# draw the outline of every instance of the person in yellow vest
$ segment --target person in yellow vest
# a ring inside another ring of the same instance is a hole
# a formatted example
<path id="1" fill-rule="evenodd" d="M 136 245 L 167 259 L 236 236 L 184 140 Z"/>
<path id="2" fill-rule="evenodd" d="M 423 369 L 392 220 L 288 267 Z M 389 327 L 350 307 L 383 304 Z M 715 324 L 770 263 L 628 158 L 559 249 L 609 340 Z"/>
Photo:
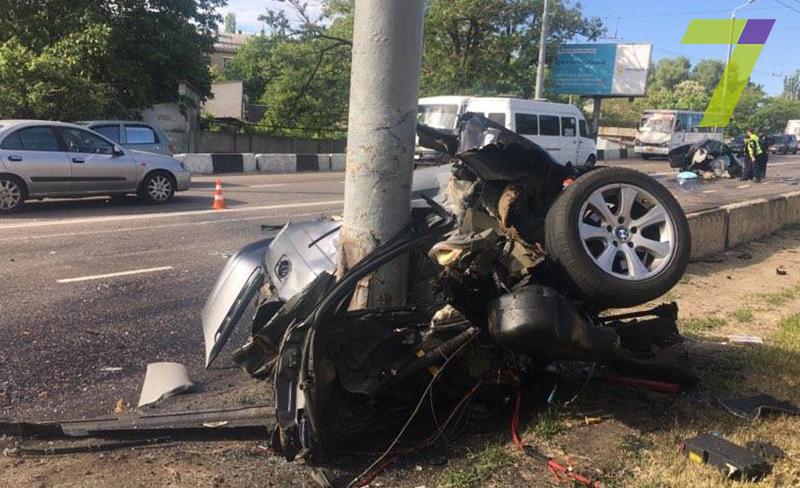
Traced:
<path id="1" fill-rule="evenodd" d="M 749 129 L 746 132 L 745 142 L 746 140 L 746 156 L 750 164 L 749 165 L 752 170 L 752 177 L 756 183 L 760 183 L 765 178 L 766 174 L 767 158 L 759 137 L 753 130 Z"/>

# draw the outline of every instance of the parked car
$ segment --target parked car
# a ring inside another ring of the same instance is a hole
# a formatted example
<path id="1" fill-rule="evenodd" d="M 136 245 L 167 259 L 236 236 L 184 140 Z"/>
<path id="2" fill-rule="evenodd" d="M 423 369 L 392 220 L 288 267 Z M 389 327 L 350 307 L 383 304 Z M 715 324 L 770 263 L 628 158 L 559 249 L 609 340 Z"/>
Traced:
<path id="1" fill-rule="evenodd" d="M 27 199 L 50 197 L 81 197 L 97 195 L 118 196 L 135 193 L 149 203 L 157 204 L 169 202 L 177 191 L 189 190 L 192 176 L 180 162 L 168 156 L 126 149 L 107 138 L 80 125 L 38 120 L 0 120 L 0 214 L 18 211 Z"/>
<path id="2" fill-rule="evenodd" d="M 95 121 L 79 122 L 77 123 L 101 134 L 126 148 L 147 152 L 162 154 L 170 156 L 177 152 L 165 132 L 155 125 L 137 121 L 121 121 L 107 120 L 105 121 Z"/>
<path id="3" fill-rule="evenodd" d="M 797 144 L 798 144 L 796 136 L 792 134 L 776 134 L 771 136 L 772 144 L 768 146 L 770 151 L 774 154 L 797 154 Z"/>
<path id="4" fill-rule="evenodd" d="M 736 155 L 740 155 L 744 154 L 745 148 L 744 134 L 736 136 L 728 145 L 732 153 Z"/>

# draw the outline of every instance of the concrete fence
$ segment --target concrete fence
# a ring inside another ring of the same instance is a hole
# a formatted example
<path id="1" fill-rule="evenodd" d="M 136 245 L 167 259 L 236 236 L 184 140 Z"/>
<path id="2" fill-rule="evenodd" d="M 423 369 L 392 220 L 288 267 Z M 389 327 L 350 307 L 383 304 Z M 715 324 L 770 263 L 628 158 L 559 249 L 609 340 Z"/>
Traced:
<path id="1" fill-rule="evenodd" d="M 205 132 L 197 133 L 197 153 L 216 153 L 225 154 L 240 153 L 301 154 L 340 153 L 345 152 L 346 140 L 342 139 L 333 140 L 304 138 L 282 137 L 263 134 L 259 134 L 224 132 Z"/>
<path id="2" fill-rule="evenodd" d="M 259 172 L 264 173 L 322 172 L 339 171 L 345 171 L 345 154 L 341 153 L 331 154 L 299 154 L 289 153 L 275 154 L 271 153 L 265 154 L 242 153 L 236 154 L 220 154 L 203 153 L 199 154 L 180 154 L 173 156 L 182 162 L 189 171 L 196 174 L 245 173 Z"/>

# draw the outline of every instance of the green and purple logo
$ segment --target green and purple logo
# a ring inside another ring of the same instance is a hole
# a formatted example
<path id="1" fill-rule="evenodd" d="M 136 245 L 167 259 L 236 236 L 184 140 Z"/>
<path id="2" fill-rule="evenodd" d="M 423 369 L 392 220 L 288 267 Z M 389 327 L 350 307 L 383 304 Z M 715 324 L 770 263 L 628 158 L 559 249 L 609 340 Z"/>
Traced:
<path id="1" fill-rule="evenodd" d="M 735 46 L 719 84 L 713 94 L 700 125 L 702 127 L 723 127 L 727 126 L 747 84 L 765 44 L 775 23 L 775 19 L 694 19 L 690 24 L 682 41 L 683 44 L 718 44 Z"/>

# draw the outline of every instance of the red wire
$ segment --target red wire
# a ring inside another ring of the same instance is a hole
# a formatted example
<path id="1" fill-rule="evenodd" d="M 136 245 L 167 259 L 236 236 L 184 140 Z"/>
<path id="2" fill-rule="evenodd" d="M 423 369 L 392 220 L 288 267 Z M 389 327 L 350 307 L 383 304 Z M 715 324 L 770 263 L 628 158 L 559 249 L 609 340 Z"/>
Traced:
<path id="1" fill-rule="evenodd" d="M 514 412 L 512 416 L 511 424 L 511 428 L 512 440 L 517 448 L 524 452 L 524 445 L 521 440 L 518 434 L 518 426 L 520 409 L 521 399 L 521 391 L 518 390 L 515 396 L 515 403 Z"/>
<path id="2" fill-rule="evenodd" d="M 456 405 L 451 411 L 449 415 L 438 430 L 433 434 L 412 448 L 402 450 L 392 457 L 386 460 L 374 469 L 360 481 L 357 487 L 362 488 L 370 483 L 384 470 L 392 464 L 403 455 L 428 447 L 436 441 L 443 433 L 456 414 L 461 408 L 475 393 L 479 387 L 483 384 L 483 380 L 479 380 Z"/>
<path id="3" fill-rule="evenodd" d="M 599 482 L 593 482 L 587 478 L 577 473 L 573 472 L 568 468 L 549 458 L 546 464 L 548 470 L 559 482 L 563 480 L 563 476 L 583 484 L 588 487 L 598 488 L 602 486 Z M 518 433 L 518 428 L 520 412 L 521 398 L 521 391 L 518 390 L 515 396 L 514 406 L 514 410 L 511 421 L 511 434 L 514 445 L 521 451 L 525 452 L 525 446 L 521 440 Z"/>

